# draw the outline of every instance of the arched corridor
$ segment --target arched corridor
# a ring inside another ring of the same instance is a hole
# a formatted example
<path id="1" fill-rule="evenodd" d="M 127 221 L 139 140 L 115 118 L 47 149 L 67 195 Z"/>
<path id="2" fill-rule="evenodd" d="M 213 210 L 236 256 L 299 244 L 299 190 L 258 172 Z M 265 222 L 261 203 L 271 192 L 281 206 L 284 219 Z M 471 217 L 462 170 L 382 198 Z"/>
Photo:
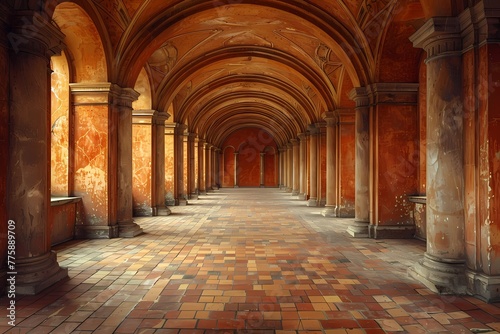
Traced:
<path id="1" fill-rule="evenodd" d="M 191 333 L 240 333 L 278 330 L 326 333 L 332 329 L 336 333 L 390 333 L 395 332 L 418 333 L 430 332 L 469 333 L 471 329 L 500 330 L 500 308 L 471 297 L 439 296 L 407 276 L 406 270 L 425 250 L 424 242 L 416 240 L 392 240 L 352 239 L 345 231 L 350 219 L 329 219 L 322 216 L 319 209 L 305 206 L 278 189 L 240 189 L 222 189 L 194 201 L 194 205 L 173 207 L 171 216 L 137 219 L 145 233 L 135 238 L 76 241 L 56 248 L 61 265 L 69 269 L 69 278 L 37 295 L 24 297 L 18 300 L 19 331 L 66 333 L 94 332 L 99 333 L 177 333 L 182 329 Z"/>
<path id="2" fill-rule="evenodd" d="M 441 326 L 476 322 L 496 329 L 496 302 L 500 302 L 500 30 L 500 0 L 6 0 L 0 2 L 0 198 L 0 295 L 21 313 L 15 324 L 33 324 L 44 315 L 87 329 L 78 314 L 90 316 L 102 307 L 117 315 L 115 326 L 128 326 L 123 317 L 154 307 L 172 307 L 161 326 L 189 315 L 192 324 L 222 328 L 207 312 L 202 303 L 229 313 L 247 303 L 272 304 L 272 314 L 254 315 L 282 327 L 287 320 L 301 320 L 294 325 L 328 328 L 327 310 L 360 320 L 392 319 L 376 325 L 388 331 L 391 326 L 415 325 L 427 328 L 429 316 Z M 334 304 L 305 292 L 294 296 L 304 279 L 312 291 L 331 290 Z M 182 304 L 163 305 L 171 289 L 183 294 Z M 214 295 L 196 299 L 199 284 L 207 284 Z M 294 306 L 304 319 L 283 318 Z M 439 309 L 418 304 L 444 300 Z M 238 315 L 221 313 L 231 324 Z M 25 303 L 48 303 L 36 310 Z M 491 310 L 492 318 L 485 317 L 479 307 Z M 287 294 L 282 304 L 272 293 Z M 87 305 L 70 304 L 74 296 Z M 396 296 L 394 287 L 412 303 Z M 62 303 L 65 311 L 50 312 Z M 126 290 L 130 296 L 119 302 Z M 472 314 L 453 313 L 473 310 Z"/>

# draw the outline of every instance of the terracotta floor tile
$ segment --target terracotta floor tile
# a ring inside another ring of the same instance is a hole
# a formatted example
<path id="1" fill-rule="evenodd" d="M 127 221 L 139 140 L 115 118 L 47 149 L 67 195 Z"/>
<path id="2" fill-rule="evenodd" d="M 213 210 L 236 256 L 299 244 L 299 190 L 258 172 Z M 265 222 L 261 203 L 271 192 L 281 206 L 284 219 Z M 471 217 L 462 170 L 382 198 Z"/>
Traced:
<path id="1" fill-rule="evenodd" d="M 353 219 L 323 217 L 319 207 L 309 207 L 289 194 L 276 189 L 219 189 L 191 201 L 188 206 L 170 207 L 174 214 L 164 217 L 134 217 L 145 233 L 134 238 L 72 241 L 55 247 L 59 264 L 69 269 L 69 278 L 35 296 L 21 296 L 17 302 L 18 332 L 51 333 L 152 333 L 159 334 L 262 333 L 334 333 L 367 334 L 438 331 L 468 333 L 471 329 L 500 330 L 500 304 L 488 304 L 472 297 L 439 296 L 407 276 L 407 266 L 423 256 L 426 244 L 417 240 L 389 240 L 353 239 L 344 233 Z M 0 324 L 0 332 L 9 333 L 11 328 Z M 0 304 L 4 305 L 8 300 L 2 296 Z M 5 310 L 0 311 L 0 318 L 5 319 Z"/>

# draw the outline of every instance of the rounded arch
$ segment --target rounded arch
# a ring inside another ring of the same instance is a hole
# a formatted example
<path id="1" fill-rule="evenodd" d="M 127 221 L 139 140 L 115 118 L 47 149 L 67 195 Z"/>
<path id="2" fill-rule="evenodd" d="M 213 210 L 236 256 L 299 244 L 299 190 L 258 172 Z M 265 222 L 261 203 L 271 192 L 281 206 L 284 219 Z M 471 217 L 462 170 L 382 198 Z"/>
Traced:
<path id="1" fill-rule="evenodd" d="M 73 69 L 73 82 L 108 82 L 110 77 L 109 72 L 110 68 L 109 63 L 112 59 L 110 50 L 104 46 L 109 47 L 109 43 L 106 43 L 106 38 L 101 38 L 105 33 L 106 29 L 99 24 L 101 29 L 98 29 L 95 22 L 101 23 L 98 15 L 94 13 L 93 8 L 86 1 L 81 1 L 88 10 L 90 6 L 90 16 L 85 9 L 75 2 L 63 2 L 55 7 L 52 17 L 60 29 L 65 35 L 65 43 L 68 50 L 71 55 L 71 62 Z"/>

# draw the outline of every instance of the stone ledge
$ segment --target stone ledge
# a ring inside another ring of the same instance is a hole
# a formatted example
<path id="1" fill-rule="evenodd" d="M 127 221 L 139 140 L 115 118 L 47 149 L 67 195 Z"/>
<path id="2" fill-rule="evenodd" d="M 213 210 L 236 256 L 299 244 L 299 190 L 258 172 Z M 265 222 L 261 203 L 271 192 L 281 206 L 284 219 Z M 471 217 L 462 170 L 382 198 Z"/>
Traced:
<path id="1" fill-rule="evenodd" d="M 467 286 L 467 293 L 473 296 L 483 300 L 489 303 L 500 302 L 500 276 L 490 276 L 483 273 L 478 273 L 471 270 L 466 270 Z"/>
<path id="2" fill-rule="evenodd" d="M 415 225 L 369 225 L 369 237 L 375 239 L 409 239 L 414 238 L 415 232 Z"/>

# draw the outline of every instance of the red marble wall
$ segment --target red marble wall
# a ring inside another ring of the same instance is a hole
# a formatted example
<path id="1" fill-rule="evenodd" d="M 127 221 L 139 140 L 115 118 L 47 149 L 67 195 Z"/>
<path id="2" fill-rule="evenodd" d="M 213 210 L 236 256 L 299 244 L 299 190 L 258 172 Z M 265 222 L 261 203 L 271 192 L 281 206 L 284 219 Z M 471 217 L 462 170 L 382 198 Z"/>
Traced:
<path id="1" fill-rule="evenodd" d="M 174 188 L 174 138 L 173 129 L 166 129 L 165 144 L 165 194 L 167 205 L 175 205 Z"/>
<path id="2" fill-rule="evenodd" d="M 425 58 L 423 57 L 421 62 L 419 76 L 419 100 L 418 104 L 419 112 L 419 142 L 420 140 L 419 150 L 420 154 L 419 155 L 419 172 L 418 176 L 419 180 L 419 184 L 418 193 L 422 195 L 426 195 L 426 134 L 427 126 L 426 128 L 427 106 L 427 67 L 424 61 Z"/>
<path id="3" fill-rule="evenodd" d="M 151 215 L 152 213 L 152 167 L 152 125 L 147 123 L 139 124 L 135 120 L 132 129 L 132 183 L 133 211 L 135 216 Z"/>
<path id="4" fill-rule="evenodd" d="M 418 115 L 416 106 L 378 104 L 376 112 L 377 121 L 376 136 L 377 140 L 374 153 L 375 165 L 375 201 L 377 217 L 374 222 L 379 225 L 413 225 L 412 212 L 412 207 L 406 196 L 417 193 L 418 187 L 419 155 L 418 130 Z"/>
<path id="5" fill-rule="evenodd" d="M 238 161 L 238 168 L 239 186 L 244 187 L 256 187 L 260 186 L 260 153 L 267 147 L 272 147 L 277 153 L 277 146 L 273 137 L 269 135 L 266 131 L 256 128 L 245 128 L 236 131 L 229 135 L 222 145 L 223 150 L 229 146 L 234 147 L 239 152 Z M 277 168 L 265 168 L 265 180 L 277 180 Z M 277 186 L 277 181 L 274 181 L 274 186 Z"/>
<path id="6" fill-rule="evenodd" d="M 105 105 L 88 106 L 84 105 L 77 105 L 75 108 L 75 196 L 82 196 L 84 209 L 83 212 L 84 218 L 87 224 L 92 225 L 105 225 L 114 219 L 108 215 L 114 211 L 108 209 L 112 205 L 108 201 L 111 186 L 109 169 L 110 165 L 108 158 L 110 154 L 113 139 L 108 136 L 110 123 L 109 116 L 109 107 Z"/>
<path id="7" fill-rule="evenodd" d="M 69 187 L 69 131 L 70 127 L 69 104 L 69 69 L 67 60 L 63 52 L 61 56 L 53 56 L 51 59 L 52 68 L 51 81 L 51 194 L 54 196 L 68 196 L 70 192 Z"/>
<path id="8" fill-rule="evenodd" d="M 478 84 L 479 112 L 480 149 L 479 156 L 479 203 L 478 203 L 481 240 L 481 256 L 480 260 L 482 269 L 487 275 L 500 275 L 500 227 L 498 223 L 500 219 L 500 125 L 500 112 L 498 108 L 500 104 L 500 61 L 500 46 L 496 44 L 488 44 L 480 48 L 479 57 L 479 80 Z"/>
<path id="9" fill-rule="evenodd" d="M 326 203 L 326 178 L 327 160 L 326 155 L 327 151 L 326 134 L 326 128 L 324 127 L 320 129 L 320 135 L 318 139 L 320 145 L 320 149 L 318 157 L 318 161 L 319 171 L 318 176 L 319 178 L 318 183 L 319 195 L 318 202 L 319 200 L 319 205 L 324 206 Z"/>
<path id="10" fill-rule="evenodd" d="M 344 117 L 343 115 L 339 130 L 339 148 L 340 152 L 339 157 L 340 175 L 339 184 L 340 188 L 339 195 L 339 211 L 340 217 L 354 217 L 355 212 L 355 129 L 354 116 Z"/>
<path id="11" fill-rule="evenodd" d="M 234 148 L 232 147 L 226 147 L 223 151 L 223 168 L 221 177 L 222 181 L 222 187 L 234 187 Z"/>

